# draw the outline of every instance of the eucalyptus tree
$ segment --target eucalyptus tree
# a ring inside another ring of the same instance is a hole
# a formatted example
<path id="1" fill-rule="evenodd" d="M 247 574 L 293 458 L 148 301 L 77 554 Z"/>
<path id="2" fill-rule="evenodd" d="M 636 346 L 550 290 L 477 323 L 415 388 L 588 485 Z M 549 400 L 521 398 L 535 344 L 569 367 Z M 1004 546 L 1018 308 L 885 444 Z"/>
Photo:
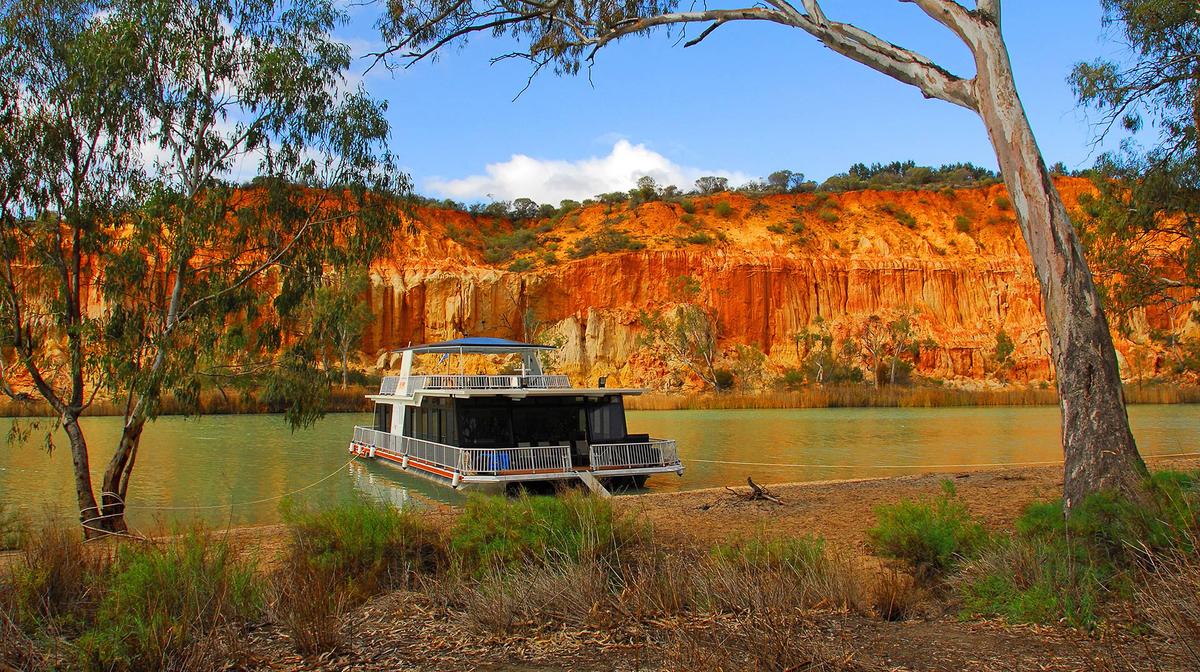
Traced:
<path id="1" fill-rule="evenodd" d="M 111 3 L 86 0 L 63 0 L 59 2 L 11 2 L 0 11 L 0 233 L 0 349 L 11 350 L 16 362 L 4 375 L 20 376 L 46 401 L 69 440 L 78 508 L 82 520 L 95 520 L 99 514 L 91 481 L 88 445 L 78 418 L 93 402 L 101 374 L 98 360 L 93 355 L 102 339 L 107 319 L 88 307 L 96 292 L 96 259 L 113 241 L 115 218 L 133 208 L 142 175 L 138 145 L 144 126 L 138 107 L 137 62 L 131 55 L 138 46 L 118 22 L 98 20 L 111 8 Z M 12 396 L 15 387 L 6 380 L 3 390 Z"/>
<path id="2" fill-rule="evenodd" d="M 959 40 L 973 56 L 975 72 L 969 76 L 955 74 L 921 54 L 851 24 L 830 19 L 818 0 L 773 0 L 745 5 L 714 3 L 684 8 L 675 0 L 390 0 L 380 26 L 388 46 L 378 57 L 415 62 L 479 33 L 509 36 L 520 45 L 499 57 L 528 59 L 536 73 L 547 66 L 562 74 L 576 74 L 603 48 L 624 37 L 649 33 L 655 29 L 692 24 L 705 27 L 684 46 L 696 46 L 722 26 L 737 21 L 766 22 L 797 29 L 839 54 L 918 89 L 924 96 L 948 102 L 978 114 L 993 145 L 1039 280 L 1056 369 L 1063 425 L 1062 442 L 1066 460 L 1064 490 L 1068 507 L 1092 491 L 1111 488 L 1138 495 L 1145 469 L 1130 431 L 1108 322 L 1076 232 L 1050 177 L 1018 95 L 1002 31 L 1000 0 L 977 0 L 971 8 L 953 0 L 905 0 Z"/>
<path id="3" fill-rule="evenodd" d="M 42 324 L 43 342 L 77 331 L 92 338 L 78 349 L 89 374 L 76 376 L 79 390 L 102 391 L 123 407 L 122 431 L 102 477 L 99 505 L 80 495 L 81 514 L 91 532 L 125 530 L 124 506 L 145 424 L 157 416 L 168 393 L 185 413 L 199 411 L 200 391 L 214 385 L 260 385 L 295 425 L 314 420 L 329 379 L 317 369 L 312 340 L 297 337 L 304 308 L 327 272 L 366 266 L 386 243 L 397 220 L 394 196 L 407 187 L 386 149 L 388 130 L 383 106 L 344 85 L 350 51 L 329 35 L 345 18 L 331 0 L 158 0 L 135 2 L 121 0 L 87 16 L 85 23 L 114 36 L 95 45 L 104 58 L 135 65 L 125 80 L 131 130 L 124 135 L 100 134 L 130 159 L 124 170 L 147 177 L 137 199 L 118 213 L 110 210 L 92 245 L 79 251 L 93 293 L 85 312 L 97 320 L 81 329 Z M 54 317 L 62 302 L 49 301 L 14 268 L 10 293 L 16 305 L 46 305 Z M 79 430 L 80 459 L 75 464 L 77 489 L 91 497 L 86 445 Z M 76 70 L 73 50 L 48 51 L 38 67 Z M 258 173 L 251 183 L 239 186 L 232 180 L 239 171 Z M 73 117 L 66 108 L 58 114 L 69 123 Z M 47 348 L 48 361 L 63 356 Z"/>
<path id="4" fill-rule="evenodd" d="M 1200 318 L 1191 314 L 1200 298 L 1200 158 L 1197 154 L 1200 130 L 1200 12 L 1195 3 L 1181 0 L 1103 0 L 1104 20 L 1127 50 L 1119 60 L 1100 59 L 1076 65 L 1070 80 L 1081 104 L 1099 112 L 1097 140 L 1118 132 L 1125 135 L 1119 149 L 1101 156 L 1095 174 L 1099 197 L 1083 203 L 1080 222 L 1089 254 L 1105 277 L 1110 303 L 1123 316 L 1129 309 L 1155 304 L 1183 322 Z M 1152 134 L 1148 147 L 1136 141 Z"/>
<path id="5" fill-rule="evenodd" d="M 119 240 L 103 290 L 120 326 L 109 330 L 106 378 L 110 392 L 124 401 L 123 434 L 103 476 L 102 512 L 120 530 L 124 503 L 144 425 L 157 414 L 164 391 L 193 412 L 206 381 L 269 382 L 267 388 L 286 408 L 293 424 L 308 424 L 319 414 L 320 394 L 328 389 L 309 340 L 289 337 L 289 326 L 303 314 L 305 302 L 321 287 L 326 270 L 363 269 L 384 248 L 397 221 L 393 196 L 407 187 L 386 148 L 388 129 L 383 107 L 360 90 L 344 89 L 351 52 L 329 34 L 346 19 L 333 0 L 155 0 L 122 6 L 144 45 L 149 71 L 144 94 L 149 143 L 157 155 L 150 170 L 157 190 L 132 221 L 132 231 Z M 231 173 L 249 168 L 259 176 L 241 189 L 229 180 Z M 347 301 L 344 319 L 358 320 Z"/>

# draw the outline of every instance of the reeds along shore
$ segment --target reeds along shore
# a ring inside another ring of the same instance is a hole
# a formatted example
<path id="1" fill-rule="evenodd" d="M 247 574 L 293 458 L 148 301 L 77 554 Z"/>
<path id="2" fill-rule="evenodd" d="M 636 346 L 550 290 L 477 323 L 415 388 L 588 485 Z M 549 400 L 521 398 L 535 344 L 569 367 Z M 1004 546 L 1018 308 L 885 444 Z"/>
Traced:
<path id="1" fill-rule="evenodd" d="M 687 410 L 873 407 L 930 408 L 940 407 L 1057 405 L 1058 401 L 1055 389 L 1021 388 L 994 390 L 971 390 L 935 387 L 885 387 L 878 390 L 868 385 L 810 387 L 795 391 L 775 391 L 756 393 L 728 393 L 685 395 L 650 394 L 625 398 L 628 410 Z M 1125 385 L 1126 402 L 1134 404 L 1200 403 L 1200 387 Z"/>
<path id="2" fill-rule="evenodd" d="M 1018 388 L 994 390 L 972 390 L 936 387 L 886 387 L 878 389 L 864 385 L 842 386 L 814 386 L 795 391 L 780 391 L 671 394 L 653 393 L 625 398 L 626 409 L 634 410 L 794 409 L 799 408 L 882 407 L 920 408 L 987 406 L 1029 406 L 1058 404 L 1054 389 Z M 252 394 L 232 393 L 224 394 L 217 390 L 205 390 L 200 397 L 197 414 L 204 415 L 276 413 L 282 410 Z M 1125 400 L 1132 404 L 1200 403 L 1200 386 L 1125 385 Z M 371 411 L 371 402 L 364 396 L 377 392 L 377 386 L 351 385 L 346 388 L 334 387 L 323 410 L 330 413 Z M 0 400 L 0 417 L 40 417 L 54 415 L 47 404 L 35 399 L 23 401 Z M 84 414 L 92 416 L 120 416 L 124 407 L 99 398 Z M 185 412 L 173 398 L 163 399 L 162 415 L 179 415 Z"/>

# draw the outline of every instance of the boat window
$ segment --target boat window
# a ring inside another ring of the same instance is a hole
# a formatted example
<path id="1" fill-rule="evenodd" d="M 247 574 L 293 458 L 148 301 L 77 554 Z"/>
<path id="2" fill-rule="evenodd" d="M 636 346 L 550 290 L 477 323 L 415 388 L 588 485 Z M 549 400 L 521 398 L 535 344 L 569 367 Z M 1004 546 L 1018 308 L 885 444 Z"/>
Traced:
<path id="1" fill-rule="evenodd" d="M 625 439 L 627 432 L 622 397 L 614 396 L 606 399 L 599 404 L 589 408 L 590 442 L 619 442 Z"/>
<path id="2" fill-rule="evenodd" d="M 377 403 L 374 409 L 374 422 L 373 426 L 376 431 L 385 432 L 390 432 L 392 419 L 393 407 L 391 404 Z"/>
<path id="3" fill-rule="evenodd" d="M 518 445 L 525 443 L 532 445 L 545 442 L 564 445 L 576 438 L 580 438 L 579 413 L 577 407 L 558 404 L 550 405 L 535 405 L 522 402 L 528 405 L 519 405 L 513 408 L 513 435 Z"/>
<path id="4" fill-rule="evenodd" d="M 460 423 L 461 445 L 465 447 L 485 448 L 496 447 L 510 447 L 514 445 L 510 411 L 506 408 L 497 408 L 477 407 L 460 409 Z"/>

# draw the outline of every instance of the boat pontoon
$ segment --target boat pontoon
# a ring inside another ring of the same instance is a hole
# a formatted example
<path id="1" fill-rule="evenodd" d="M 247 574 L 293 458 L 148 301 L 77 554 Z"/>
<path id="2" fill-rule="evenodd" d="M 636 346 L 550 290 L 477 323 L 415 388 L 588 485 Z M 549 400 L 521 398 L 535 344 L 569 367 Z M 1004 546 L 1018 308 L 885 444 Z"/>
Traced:
<path id="1" fill-rule="evenodd" d="M 349 451 L 357 456 L 382 461 L 457 488 L 502 492 L 511 484 L 580 480 L 595 490 L 614 485 L 642 486 L 649 475 L 684 472 L 673 440 L 628 433 L 623 398 L 643 390 L 607 388 L 602 378 L 594 388 L 573 388 L 567 376 L 543 374 L 540 355 L 554 347 L 493 338 L 469 337 L 401 349 L 400 375 L 384 377 L 378 394 L 367 396 L 375 402 L 373 426 L 355 428 Z M 515 373 L 499 375 L 469 374 L 462 371 L 469 358 L 482 355 L 519 356 L 519 367 Z M 418 355 L 439 355 L 444 370 L 447 358 L 457 355 L 459 374 L 413 375 L 414 358 Z"/>

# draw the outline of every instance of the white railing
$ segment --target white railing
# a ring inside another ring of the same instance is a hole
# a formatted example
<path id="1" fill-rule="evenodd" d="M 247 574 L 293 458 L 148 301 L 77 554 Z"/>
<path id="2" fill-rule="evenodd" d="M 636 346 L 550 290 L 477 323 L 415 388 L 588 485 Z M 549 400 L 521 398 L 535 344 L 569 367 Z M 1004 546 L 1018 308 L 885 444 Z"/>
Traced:
<path id="1" fill-rule="evenodd" d="M 675 440 L 652 439 L 647 442 L 628 443 L 594 444 L 590 445 L 590 464 L 593 469 L 636 467 L 650 467 L 679 465 L 679 460 Z"/>
<path id="2" fill-rule="evenodd" d="M 462 449 L 462 471 L 466 474 L 502 474 L 520 472 L 568 472 L 572 469 L 569 445 L 545 446 L 492 449 Z"/>
<path id="3" fill-rule="evenodd" d="M 464 475 L 503 475 L 507 474 L 569 472 L 573 471 L 570 445 L 508 447 L 504 448 L 464 448 L 393 434 L 359 426 L 354 429 L 354 442 L 366 446 L 372 446 L 399 456 L 407 456 Z M 652 439 L 648 442 L 595 444 L 590 445 L 590 469 L 630 468 L 676 466 L 680 465 L 675 440 Z"/>
<path id="4" fill-rule="evenodd" d="M 412 458 L 417 458 L 449 470 L 460 470 L 462 449 L 458 447 L 409 437 L 398 437 L 403 439 L 404 454 Z"/>
<path id="5" fill-rule="evenodd" d="M 403 437 L 386 432 L 382 432 L 369 427 L 355 426 L 354 432 L 353 441 L 362 445 L 371 446 L 397 454 L 401 454 L 403 449 L 401 441 Z"/>
<path id="6" fill-rule="evenodd" d="M 380 394 L 383 395 L 395 395 L 400 385 L 401 378 L 400 376 L 386 376 L 381 379 Z"/>
<path id="7" fill-rule="evenodd" d="M 415 375 L 407 377 L 407 385 L 402 385 L 403 378 L 399 376 L 387 376 L 382 379 L 380 389 L 381 395 L 393 395 L 403 388 L 405 396 L 421 390 L 472 389 L 569 389 L 571 385 L 568 377 L 563 375 L 538 375 L 532 376 L 510 375 Z"/>

